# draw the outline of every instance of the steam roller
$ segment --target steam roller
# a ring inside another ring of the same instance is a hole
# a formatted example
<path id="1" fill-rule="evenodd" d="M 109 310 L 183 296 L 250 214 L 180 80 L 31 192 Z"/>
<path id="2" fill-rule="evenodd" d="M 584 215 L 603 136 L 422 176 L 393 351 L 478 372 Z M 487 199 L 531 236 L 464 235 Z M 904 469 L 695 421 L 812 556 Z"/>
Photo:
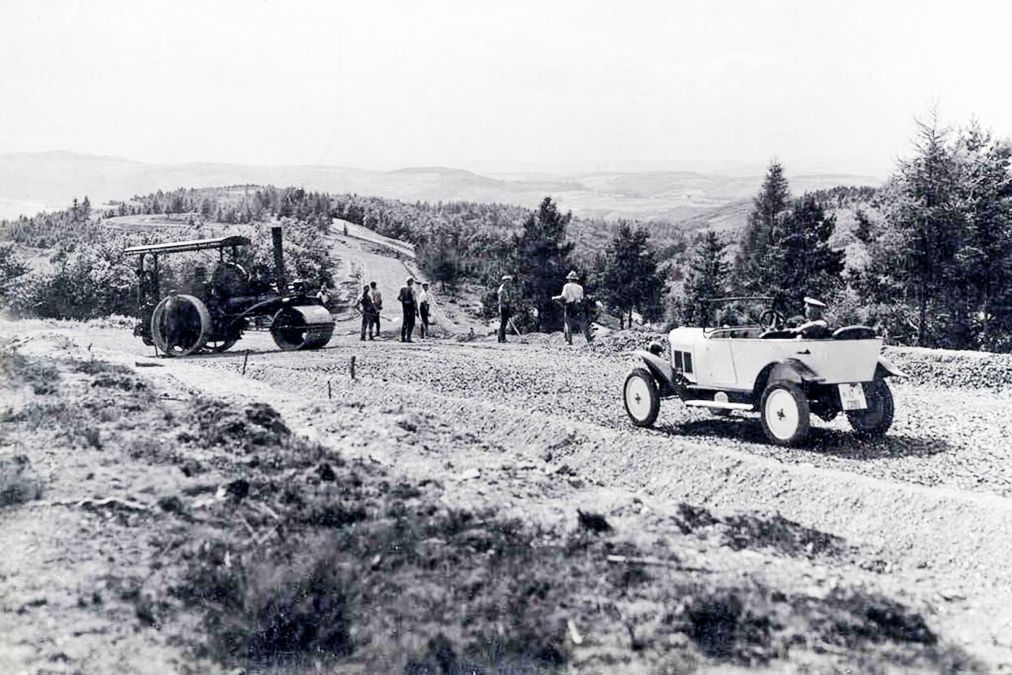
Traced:
<path id="1" fill-rule="evenodd" d="M 329 311 L 318 297 L 309 293 L 304 282 L 295 280 L 290 287 L 285 278 L 281 228 L 276 226 L 272 231 L 274 254 L 274 270 L 262 264 L 253 279 L 238 262 L 239 249 L 252 243 L 246 237 L 238 236 L 140 246 L 127 249 L 125 253 L 137 255 L 139 323 L 134 333 L 167 357 L 182 357 L 204 353 L 221 353 L 233 347 L 246 330 L 268 329 L 277 346 L 284 351 L 318 349 L 326 345 L 333 335 L 335 323 Z M 193 267 L 182 289 L 174 288 L 164 295 L 161 291 L 159 261 L 164 255 L 208 250 L 216 251 L 219 259 L 210 277 L 202 264 Z"/>

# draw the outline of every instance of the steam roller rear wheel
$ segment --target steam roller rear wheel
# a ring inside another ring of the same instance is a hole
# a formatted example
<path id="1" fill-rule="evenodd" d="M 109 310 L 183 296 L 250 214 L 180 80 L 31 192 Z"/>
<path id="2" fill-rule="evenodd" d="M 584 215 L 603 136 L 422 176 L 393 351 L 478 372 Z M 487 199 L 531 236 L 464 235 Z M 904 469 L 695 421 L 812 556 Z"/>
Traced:
<path id="1" fill-rule="evenodd" d="M 334 332 L 334 321 L 328 310 L 320 305 L 287 306 L 276 313 L 272 322 L 270 332 L 277 346 L 283 351 L 317 349 L 327 344 Z"/>
<path id="2" fill-rule="evenodd" d="M 191 295 L 179 294 L 168 296 L 159 302 L 152 314 L 151 323 L 152 338 L 157 348 L 169 357 L 186 356 L 200 351 L 206 345 L 211 326 L 211 321 L 207 308 L 201 300 Z"/>

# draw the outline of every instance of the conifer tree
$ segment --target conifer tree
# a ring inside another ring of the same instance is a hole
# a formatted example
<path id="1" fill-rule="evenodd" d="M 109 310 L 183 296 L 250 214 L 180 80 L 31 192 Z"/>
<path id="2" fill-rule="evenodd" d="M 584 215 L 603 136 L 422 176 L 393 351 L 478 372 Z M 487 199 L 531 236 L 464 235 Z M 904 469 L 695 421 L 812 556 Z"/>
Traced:
<path id="1" fill-rule="evenodd" d="M 567 241 L 567 227 L 573 217 L 571 213 L 562 214 L 550 197 L 545 197 L 536 213 L 529 214 L 523 224 L 521 232 L 515 238 L 517 269 L 521 280 L 522 302 L 537 310 L 536 326 L 542 331 L 558 330 L 561 326 L 562 309 L 551 298 L 559 293 L 570 267 L 569 257 L 575 245 Z"/>
<path id="2" fill-rule="evenodd" d="M 746 293 L 763 294 L 772 278 L 769 261 L 770 245 L 778 228 L 782 227 L 790 202 L 789 186 L 781 164 L 776 159 L 770 163 L 761 190 L 753 200 L 753 208 L 749 216 L 740 251 L 735 262 L 735 274 L 736 286 Z"/>
<path id="3" fill-rule="evenodd" d="M 622 223 L 605 253 L 603 274 L 601 280 L 602 290 L 609 309 L 618 313 L 624 327 L 627 316 L 631 326 L 632 310 L 637 310 L 646 320 L 657 320 L 663 313 L 661 298 L 664 291 L 665 282 L 663 274 L 659 271 L 655 253 L 649 246 L 649 233 L 644 229 L 633 230 L 628 223 Z"/>
<path id="4" fill-rule="evenodd" d="M 689 269 L 684 286 L 684 296 L 680 303 L 680 312 L 683 322 L 688 325 L 702 325 L 710 322 L 713 308 L 709 301 L 726 295 L 730 267 L 725 259 L 726 247 L 715 232 L 709 230 L 699 243 L 689 264 Z"/>

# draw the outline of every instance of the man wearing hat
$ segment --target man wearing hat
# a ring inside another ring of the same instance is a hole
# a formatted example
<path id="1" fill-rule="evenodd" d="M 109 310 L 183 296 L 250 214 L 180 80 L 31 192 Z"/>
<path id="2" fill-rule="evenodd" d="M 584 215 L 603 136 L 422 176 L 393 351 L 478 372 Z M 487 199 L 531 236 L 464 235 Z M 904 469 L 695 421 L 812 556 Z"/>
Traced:
<path id="1" fill-rule="evenodd" d="M 828 335 L 829 331 L 828 322 L 823 318 L 824 312 L 827 307 L 825 303 L 812 297 L 806 296 L 803 300 L 805 306 L 804 315 L 805 321 L 796 327 L 800 337 L 811 338 L 817 339 Z"/>
<path id="2" fill-rule="evenodd" d="M 401 288 L 398 295 L 398 299 L 402 306 L 403 315 L 401 331 L 401 342 L 412 342 L 412 335 L 418 310 L 417 301 L 414 289 L 414 279 L 409 277 L 406 281 L 406 285 Z"/>
<path id="3" fill-rule="evenodd" d="M 510 275 L 503 275 L 497 293 L 499 320 L 498 343 L 506 343 L 506 328 L 511 316 L 512 292 L 511 284 L 513 277 Z"/>
<path id="4" fill-rule="evenodd" d="M 583 334 L 588 343 L 592 341 L 584 305 L 584 289 L 578 282 L 579 277 L 575 270 L 566 275 L 567 282 L 563 287 L 561 295 L 553 296 L 553 300 L 563 303 L 564 312 L 564 325 L 566 341 L 571 345 L 572 341 L 573 323 L 576 327 Z"/>

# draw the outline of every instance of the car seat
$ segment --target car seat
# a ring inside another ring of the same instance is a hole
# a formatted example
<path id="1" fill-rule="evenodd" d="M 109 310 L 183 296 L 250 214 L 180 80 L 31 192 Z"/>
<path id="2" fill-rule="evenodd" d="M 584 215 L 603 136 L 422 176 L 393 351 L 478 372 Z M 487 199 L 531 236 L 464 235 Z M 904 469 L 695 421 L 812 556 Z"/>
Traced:
<path id="1" fill-rule="evenodd" d="M 875 339 L 877 335 L 875 331 L 870 327 L 859 325 L 848 326 L 842 327 L 833 332 L 832 339 L 845 340 Z"/>

